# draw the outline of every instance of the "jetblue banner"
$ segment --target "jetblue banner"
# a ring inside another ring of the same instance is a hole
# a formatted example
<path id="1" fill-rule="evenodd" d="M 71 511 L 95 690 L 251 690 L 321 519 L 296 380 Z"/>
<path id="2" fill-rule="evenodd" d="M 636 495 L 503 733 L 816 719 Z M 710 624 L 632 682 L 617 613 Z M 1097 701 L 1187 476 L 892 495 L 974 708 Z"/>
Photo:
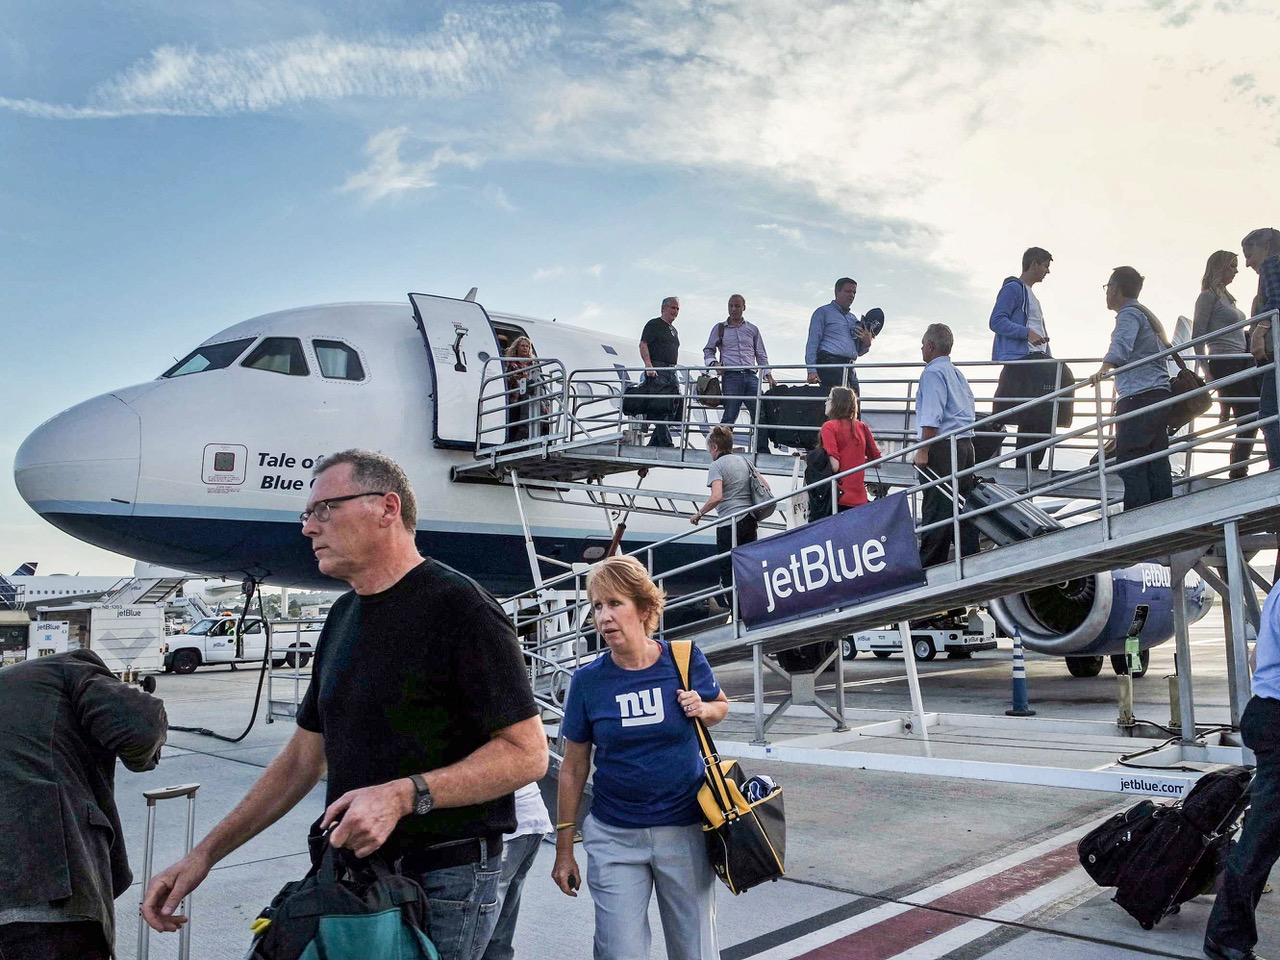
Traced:
<path id="1" fill-rule="evenodd" d="M 748 627 L 780 622 L 892 594 L 925 582 L 906 494 L 897 494 L 738 548 L 731 554 L 740 615 Z"/>

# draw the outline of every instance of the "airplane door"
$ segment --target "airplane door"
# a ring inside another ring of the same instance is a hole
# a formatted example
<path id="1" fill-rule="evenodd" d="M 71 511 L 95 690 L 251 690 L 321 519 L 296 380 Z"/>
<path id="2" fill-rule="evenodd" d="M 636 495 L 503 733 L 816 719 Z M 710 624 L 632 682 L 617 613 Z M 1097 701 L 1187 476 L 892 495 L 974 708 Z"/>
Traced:
<path id="1" fill-rule="evenodd" d="M 410 293 L 417 326 L 423 336 L 431 366 L 433 389 L 433 440 L 436 446 L 471 449 L 475 447 L 477 408 L 487 360 L 500 354 L 495 332 L 484 308 L 476 302 L 422 294 Z M 495 444 L 506 439 L 498 428 L 506 421 L 496 394 L 503 388 L 495 382 L 485 390 L 491 399 L 485 406 L 498 406 L 498 411 L 485 417 L 485 440 Z M 497 373 L 496 364 L 488 364 L 489 375 Z"/>

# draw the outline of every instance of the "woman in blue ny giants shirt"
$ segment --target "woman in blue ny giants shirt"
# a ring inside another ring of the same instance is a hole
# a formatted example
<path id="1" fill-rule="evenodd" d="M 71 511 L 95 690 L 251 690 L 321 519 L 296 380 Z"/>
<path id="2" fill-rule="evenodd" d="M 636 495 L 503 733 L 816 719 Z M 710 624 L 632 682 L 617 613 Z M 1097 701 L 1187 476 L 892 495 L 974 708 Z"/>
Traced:
<path id="1" fill-rule="evenodd" d="M 574 826 L 595 747 L 592 806 L 581 831 L 587 858 L 587 881 L 595 906 L 594 957 L 598 960 L 647 960 L 650 951 L 649 902 L 655 887 L 669 960 L 714 960 L 719 957 L 715 920 L 715 881 L 706 850 L 696 796 L 704 777 L 692 717 L 712 726 L 724 718 L 729 706 L 703 654 L 694 647 L 690 667 L 690 691 L 683 690 L 668 644 L 652 639 L 666 598 L 634 557 L 613 557 L 595 566 L 587 583 L 596 626 L 609 651 L 575 673 L 569 689 L 562 729 L 567 742 L 559 780 L 556 860 L 552 876 L 563 892 L 575 897 L 580 875 L 573 848 Z"/>

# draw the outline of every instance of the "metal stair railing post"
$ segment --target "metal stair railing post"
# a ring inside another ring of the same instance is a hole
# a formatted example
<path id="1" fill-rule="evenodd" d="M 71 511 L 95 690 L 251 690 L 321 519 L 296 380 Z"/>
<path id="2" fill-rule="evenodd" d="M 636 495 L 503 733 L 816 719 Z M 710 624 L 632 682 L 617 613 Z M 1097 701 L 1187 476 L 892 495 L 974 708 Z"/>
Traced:
<path id="1" fill-rule="evenodd" d="M 1244 559 L 1240 548 L 1238 520 L 1230 520 L 1224 526 L 1226 560 L 1232 646 L 1229 652 L 1234 668 L 1233 710 L 1232 725 L 1238 727 L 1244 708 L 1251 696 L 1251 679 L 1248 663 L 1245 621 L 1244 593 L 1253 589 L 1244 571 Z"/>

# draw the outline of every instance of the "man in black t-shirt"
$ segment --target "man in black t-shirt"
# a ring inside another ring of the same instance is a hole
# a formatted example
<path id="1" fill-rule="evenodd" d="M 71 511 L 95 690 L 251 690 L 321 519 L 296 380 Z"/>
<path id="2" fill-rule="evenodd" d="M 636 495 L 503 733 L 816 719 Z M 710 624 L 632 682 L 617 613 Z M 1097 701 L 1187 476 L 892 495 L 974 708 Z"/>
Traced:
<path id="1" fill-rule="evenodd" d="M 645 375 L 650 381 L 649 388 L 657 395 L 674 395 L 680 392 L 679 382 L 674 368 L 678 363 L 679 337 L 674 324 L 679 311 L 679 302 L 677 297 L 667 297 L 662 301 L 661 315 L 648 321 L 643 329 L 639 345 L 640 353 L 646 368 Z M 678 420 L 682 401 L 672 396 L 669 400 L 654 400 L 649 403 L 655 425 L 648 445 L 656 447 L 673 447 L 668 421 Z"/>
<path id="2" fill-rule="evenodd" d="M 156 930 L 173 931 L 186 921 L 172 911 L 217 862 L 284 815 L 328 772 L 324 826 L 334 825 L 329 842 L 364 858 L 378 851 L 420 882 L 428 896 L 428 933 L 443 960 L 475 960 L 484 950 L 498 911 L 480 909 L 497 901 L 503 834 L 516 828 L 513 791 L 544 776 L 548 747 L 514 630 L 496 601 L 467 577 L 418 553 L 414 539 L 417 505 L 404 472 L 384 455 L 350 449 L 320 462 L 301 532 L 310 539 L 322 573 L 349 582 L 354 589 L 335 602 L 318 642 L 310 687 L 298 711 L 296 733 L 243 800 L 188 856 L 156 877 L 144 896 L 143 917 Z"/>

